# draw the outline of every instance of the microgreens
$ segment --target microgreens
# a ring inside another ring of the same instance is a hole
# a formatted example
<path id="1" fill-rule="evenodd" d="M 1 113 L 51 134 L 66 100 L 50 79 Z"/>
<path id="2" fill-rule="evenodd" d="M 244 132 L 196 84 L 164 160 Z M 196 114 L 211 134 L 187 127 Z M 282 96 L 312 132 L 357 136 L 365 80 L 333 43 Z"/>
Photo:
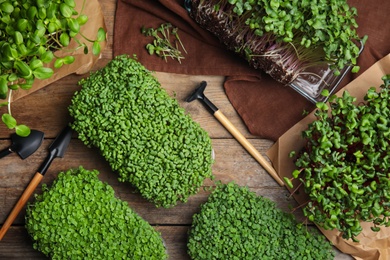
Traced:
<path id="1" fill-rule="evenodd" d="M 360 51 L 359 45 L 361 40 L 356 33 L 357 24 L 355 18 L 357 14 L 356 8 L 350 7 L 345 0 L 333 0 L 329 1 L 319 0 L 230 0 L 186 0 L 190 3 L 192 16 L 199 24 L 212 32 L 230 49 L 238 53 L 245 58 L 253 67 L 263 69 L 278 81 L 288 84 L 310 67 L 327 64 L 338 74 L 346 66 L 353 65 L 353 71 L 357 72 L 356 60 Z"/>
<path id="2" fill-rule="evenodd" d="M 85 53 L 88 53 L 88 47 L 83 41 L 93 42 L 92 51 L 97 56 L 100 52 L 100 42 L 105 40 L 105 31 L 102 27 L 98 30 L 96 39 L 92 40 L 83 35 L 79 28 L 87 23 L 88 17 L 82 13 L 84 8 L 85 0 L 79 14 L 75 9 L 76 5 L 75 0 L 2 0 L 0 6 L 0 99 L 9 99 L 1 106 L 8 106 L 8 112 L 2 119 L 6 126 L 11 129 L 16 129 L 16 133 L 23 136 L 28 135 L 30 131 L 27 126 L 17 124 L 11 112 L 10 104 L 12 91 L 20 89 L 26 90 L 31 88 L 35 79 L 46 79 L 52 77 L 54 70 L 46 66 L 49 62 L 54 61 L 54 68 L 59 68 L 64 65 L 73 63 L 75 59 L 72 55 L 67 55 L 63 57 L 57 56 L 56 50 L 64 50 L 68 52 L 75 50 L 68 47 L 72 38 L 77 44 L 76 49 L 83 48 Z"/>
<path id="3" fill-rule="evenodd" d="M 189 196 L 196 193 L 206 177 L 212 177 L 211 166 L 213 161 L 210 137 L 180 106 L 177 100 L 170 97 L 157 80 L 144 66 L 132 58 L 124 55 L 116 57 L 111 61 L 104 68 L 93 73 L 87 78 L 80 81 L 82 89 L 73 96 L 69 111 L 74 120 L 71 126 L 78 134 L 79 139 L 89 146 L 97 146 L 114 171 L 119 173 L 121 181 L 127 181 L 133 184 L 145 198 L 153 202 L 158 206 L 168 207 L 174 205 L 179 201 L 186 202 Z"/>
<path id="4" fill-rule="evenodd" d="M 143 35 L 153 37 L 153 42 L 146 45 L 147 50 L 150 55 L 156 54 L 158 56 L 162 58 L 166 61 L 168 57 L 175 59 L 180 63 L 184 57 L 180 49 L 181 48 L 186 54 L 187 52 L 178 34 L 178 28 L 173 26 L 169 23 L 165 23 L 156 28 L 148 28 L 142 27 L 141 31 Z"/>
<path id="5" fill-rule="evenodd" d="M 292 173 L 293 179 L 285 179 L 288 185 L 292 188 L 294 179 L 299 179 L 310 199 L 304 209 L 304 214 L 312 221 L 326 229 L 338 229 L 347 240 L 351 238 L 356 241 L 362 229 L 359 221 L 373 222 L 372 231 L 378 231 L 383 226 L 390 227 L 390 159 L 390 104 L 390 75 L 383 77 L 383 83 L 378 93 L 373 86 L 366 93 L 363 104 L 356 104 L 356 98 L 345 91 L 341 97 L 331 96 L 328 103 L 318 102 L 315 114 L 316 118 L 302 134 L 307 143 L 303 150 L 296 153 L 295 164 L 298 168 Z"/>
<path id="6" fill-rule="evenodd" d="M 192 259 L 317 259 L 333 259 L 332 247 L 325 237 L 315 229 L 306 227 L 302 224 L 297 223 L 294 215 L 284 212 L 276 207 L 275 203 L 264 197 L 258 196 L 246 187 L 241 187 L 234 183 L 224 184 L 219 183 L 208 198 L 207 202 L 202 205 L 199 213 L 193 215 L 193 222 L 189 233 L 188 252 Z"/>
<path id="7" fill-rule="evenodd" d="M 81 167 L 73 169 L 60 173 L 50 188 L 43 184 L 43 193 L 35 195 L 35 201 L 28 204 L 26 215 L 26 228 L 34 243 L 33 247 L 52 259 L 156 259 L 160 260 L 167 259 L 166 251 L 160 234 L 151 226 L 131 209 L 126 202 L 116 198 L 112 187 L 100 181 L 97 177 L 99 173 L 95 170 L 89 171 Z"/>

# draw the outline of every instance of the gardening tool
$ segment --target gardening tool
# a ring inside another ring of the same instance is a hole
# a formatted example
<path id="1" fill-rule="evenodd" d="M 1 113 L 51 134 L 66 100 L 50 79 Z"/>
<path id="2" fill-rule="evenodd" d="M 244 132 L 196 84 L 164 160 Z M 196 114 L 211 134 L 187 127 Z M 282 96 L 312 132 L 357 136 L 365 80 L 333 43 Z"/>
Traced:
<path id="1" fill-rule="evenodd" d="M 3 225 L 0 231 L 0 242 L 11 225 L 34 191 L 42 179 L 48 168 L 54 159 L 58 157 L 63 157 L 66 149 L 71 139 L 72 133 L 71 128 L 67 125 L 48 148 L 49 154 L 41 165 L 36 173 L 21 196 L 6 220 Z"/>
<path id="2" fill-rule="evenodd" d="M 11 135 L 12 145 L 7 148 L 0 151 L 0 158 L 2 158 L 14 152 L 18 154 L 21 158 L 21 159 L 25 159 L 34 153 L 40 146 L 42 142 L 44 137 L 44 133 L 40 131 L 36 130 L 31 130 L 30 134 L 26 137 L 24 137 L 20 136 L 15 133 Z"/>
<path id="3" fill-rule="evenodd" d="M 275 170 L 270 164 L 256 149 L 239 131 L 225 116 L 204 94 L 204 91 L 208 82 L 202 81 L 199 87 L 186 99 L 187 103 L 199 98 L 213 116 L 217 118 L 217 119 L 237 140 L 264 168 L 274 179 L 281 186 L 285 185 L 284 184 L 283 180 L 279 177 Z"/>

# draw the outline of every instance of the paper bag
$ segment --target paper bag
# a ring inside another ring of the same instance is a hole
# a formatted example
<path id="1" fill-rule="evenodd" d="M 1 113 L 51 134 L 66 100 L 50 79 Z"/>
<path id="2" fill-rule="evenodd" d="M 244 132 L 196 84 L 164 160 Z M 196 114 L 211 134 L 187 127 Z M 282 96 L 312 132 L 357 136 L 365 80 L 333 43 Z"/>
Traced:
<path id="1" fill-rule="evenodd" d="M 390 255 L 390 227 L 381 227 L 380 232 L 375 232 L 370 229 L 373 223 L 361 222 L 363 230 L 357 238 L 361 241 L 358 243 L 348 240 L 343 239 L 341 233 L 336 230 L 325 230 L 320 228 L 321 231 L 341 252 L 352 255 L 356 259 L 370 260 L 389 259 Z M 309 123 L 315 120 L 314 111 L 282 135 L 272 147 L 266 152 L 272 162 L 276 170 L 281 177 L 286 177 L 291 178 L 295 166 L 288 154 L 292 151 L 299 151 L 303 148 L 304 142 L 301 136 L 301 132 L 307 129 Z M 337 95 L 341 96 L 344 90 L 348 90 L 350 94 L 359 100 L 356 102 L 363 101 L 364 96 L 370 87 L 379 87 L 383 82 L 382 77 L 386 74 L 390 74 L 390 54 L 389 54 L 376 63 L 357 78 L 339 91 Z M 294 193 L 293 196 L 300 205 L 308 201 L 308 197 L 302 189 L 298 194 Z M 299 182 L 298 180 L 294 180 L 294 187 L 297 187 Z M 289 189 L 291 193 L 294 190 Z"/>
<path id="2" fill-rule="evenodd" d="M 64 65 L 60 69 L 55 69 L 53 65 L 54 61 L 44 66 L 54 69 L 54 73 L 52 77 L 43 80 L 35 79 L 32 88 L 28 90 L 20 89 L 12 92 L 11 101 L 14 101 L 38 90 L 66 76 L 74 73 L 79 74 L 83 74 L 89 72 L 100 56 L 96 56 L 92 54 L 92 43 L 82 39 L 79 34 L 75 37 L 78 38 L 88 46 L 89 50 L 89 54 L 84 54 L 83 48 L 80 48 L 75 51 L 59 51 L 55 52 L 55 55 L 61 57 L 69 55 L 73 55 L 76 59 L 72 64 Z M 80 13 L 84 3 L 84 7 L 81 13 L 88 16 L 88 22 L 80 27 L 80 32 L 88 38 L 94 40 L 97 36 L 97 32 L 100 27 L 104 28 L 106 31 L 103 14 L 98 0 L 75 0 L 76 6 L 76 10 Z M 65 50 L 72 50 L 78 45 L 73 39 L 70 44 Z M 106 41 L 100 43 L 102 51 L 106 45 Z"/>

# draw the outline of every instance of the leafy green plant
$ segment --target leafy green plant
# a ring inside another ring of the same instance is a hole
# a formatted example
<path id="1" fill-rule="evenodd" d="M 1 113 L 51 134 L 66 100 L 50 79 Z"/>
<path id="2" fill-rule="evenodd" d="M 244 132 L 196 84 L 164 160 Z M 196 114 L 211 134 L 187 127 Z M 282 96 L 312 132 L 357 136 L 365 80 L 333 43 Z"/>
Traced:
<path id="1" fill-rule="evenodd" d="M 47 65 L 54 60 L 54 68 L 59 68 L 65 65 L 73 63 L 75 59 L 73 55 L 59 56 L 55 51 L 62 50 L 69 53 L 75 49 L 69 47 L 72 40 L 77 43 L 75 48 L 83 48 L 85 54 L 89 51 L 85 41 L 92 43 L 92 52 L 97 56 L 100 52 L 100 42 L 104 41 L 106 36 L 103 27 L 98 30 L 96 39 L 88 39 L 79 29 L 88 22 L 88 18 L 83 12 L 85 0 L 80 12 L 76 12 L 76 4 L 74 0 L 2 0 L 0 6 L 0 99 L 6 100 L 0 106 L 8 106 L 8 113 L 3 114 L 2 120 L 8 128 L 13 129 L 15 128 L 17 133 L 22 136 L 27 136 L 30 132 L 28 127 L 24 125 L 18 125 L 15 118 L 12 116 L 10 104 L 12 91 L 22 89 L 26 90 L 31 88 L 35 79 L 46 79 L 52 77 L 54 70 Z"/>
<path id="2" fill-rule="evenodd" d="M 330 243 L 316 229 L 308 228 L 296 221 L 294 215 L 284 212 L 276 207 L 275 203 L 268 199 L 257 195 L 246 187 L 241 187 L 234 183 L 223 184 L 219 183 L 208 198 L 207 202 L 202 205 L 200 212 L 194 215 L 192 226 L 189 233 L 188 252 L 192 259 L 298 259 L 333 259 L 333 252 Z"/>
<path id="3" fill-rule="evenodd" d="M 35 201 L 28 204 L 26 215 L 26 227 L 34 243 L 34 248 L 40 251 L 52 259 L 162 259 L 167 259 L 166 251 L 160 234 L 151 226 L 131 209 L 126 202 L 116 198 L 112 187 L 98 179 L 99 172 L 95 170 L 89 171 L 80 166 L 78 169 L 73 169 L 60 173 L 50 188 L 43 184 L 43 194 L 35 194 Z"/>
<path id="4" fill-rule="evenodd" d="M 275 79 L 287 85 L 300 75 L 305 74 L 308 68 L 322 64 L 328 64 L 338 75 L 345 66 L 353 65 L 355 73 L 359 68 L 355 64 L 360 51 L 358 46 L 360 41 L 356 31 L 357 25 L 355 18 L 357 14 L 356 8 L 350 7 L 345 0 L 333 0 L 329 1 L 319 0 L 212 0 L 187 0 L 187 5 L 190 9 L 191 14 L 195 21 L 216 35 L 226 47 L 238 53 L 246 59 L 253 67 L 262 69 Z"/>
<path id="5" fill-rule="evenodd" d="M 78 134 L 79 139 L 89 146 L 98 147 L 104 157 L 109 163 L 114 171 L 119 173 L 120 181 L 127 181 L 133 184 L 145 198 L 160 206 L 167 207 L 175 205 L 179 201 L 186 202 L 189 196 L 196 193 L 206 177 L 212 177 L 211 166 L 213 162 L 211 141 L 208 135 L 180 106 L 176 99 L 170 97 L 157 80 L 145 67 L 134 59 L 124 55 L 116 57 L 111 61 L 104 68 L 93 73 L 87 78 L 80 81 L 81 89 L 75 94 L 69 107 L 70 115 L 75 119 L 71 126 Z"/>
<path id="6" fill-rule="evenodd" d="M 356 104 L 356 98 L 345 91 L 341 97 L 331 96 L 328 103 L 318 102 L 315 114 L 316 118 L 302 134 L 307 143 L 303 150 L 292 153 L 296 155 L 295 164 L 298 168 L 292 173 L 293 179 L 286 179 L 286 183 L 291 187 L 294 179 L 299 179 L 310 199 L 304 207 L 304 213 L 309 219 L 325 229 L 338 229 L 346 240 L 351 238 L 356 241 L 362 229 L 359 221 L 372 222 L 372 231 L 379 231 L 381 226 L 390 226 L 390 123 L 389 119 L 390 111 L 390 75 L 382 77 L 384 82 L 378 91 L 373 87 L 368 90 L 364 98 L 365 102 L 361 104 Z"/>
<path id="7" fill-rule="evenodd" d="M 142 27 L 141 31 L 143 35 L 153 37 L 153 42 L 146 45 L 146 50 L 147 48 L 149 54 L 152 55 L 154 54 L 162 58 L 166 61 L 168 57 L 176 60 L 180 63 L 184 57 L 180 49 L 181 48 L 186 54 L 187 52 L 179 36 L 177 27 L 173 27 L 171 23 L 165 23 L 156 28 L 148 28 Z"/>

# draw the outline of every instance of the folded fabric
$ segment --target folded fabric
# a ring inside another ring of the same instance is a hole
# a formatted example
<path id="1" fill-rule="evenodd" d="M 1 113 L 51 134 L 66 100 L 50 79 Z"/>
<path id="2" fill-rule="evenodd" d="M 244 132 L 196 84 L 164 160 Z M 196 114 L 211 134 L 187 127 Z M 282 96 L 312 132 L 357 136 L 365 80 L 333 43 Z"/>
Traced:
<path id="1" fill-rule="evenodd" d="M 213 35 L 200 27 L 197 23 L 192 20 L 184 6 L 184 0 L 118 0 L 115 19 L 113 55 L 126 54 L 136 54 L 140 62 L 149 70 L 192 75 L 221 75 L 226 76 L 224 87 L 228 98 L 243 120 L 251 134 L 275 141 L 287 130 L 297 122 L 303 118 L 304 112 L 314 110 L 314 105 L 292 89 L 277 82 L 261 71 L 250 68 L 246 62 L 231 52 L 226 50 Z M 359 25 L 358 32 L 360 36 L 368 35 L 368 39 L 363 52 L 359 58 L 358 63 L 361 69 L 359 74 L 349 74 L 338 87 L 340 88 L 357 76 L 381 58 L 390 53 L 390 45 L 387 41 L 390 35 L 390 25 L 387 21 L 387 12 L 390 8 L 390 1 L 373 0 L 368 4 L 362 0 L 349 0 L 349 5 L 357 8 L 358 12 L 357 22 Z M 173 60 L 166 61 L 154 55 L 149 55 L 145 47 L 152 39 L 141 34 L 141 27 L 157 27 L 166 21 L 179 29 L 179 35 L 188 52 L 181 64 Z"/>

